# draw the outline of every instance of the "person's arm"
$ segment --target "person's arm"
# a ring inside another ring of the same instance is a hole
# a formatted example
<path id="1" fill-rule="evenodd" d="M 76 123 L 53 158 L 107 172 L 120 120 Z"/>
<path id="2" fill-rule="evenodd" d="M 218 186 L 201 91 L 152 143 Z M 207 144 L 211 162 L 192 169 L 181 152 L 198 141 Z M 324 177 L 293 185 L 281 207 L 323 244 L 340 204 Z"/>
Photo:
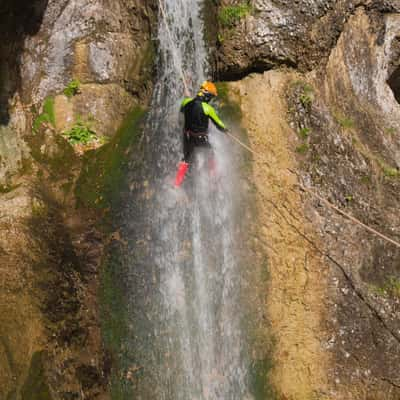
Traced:
<path id="1" fill-rule="evenodd" d="M 193 99 L 189 97 L 185 97 L 182 102 L 181 105 L 180 110 L 182 113 L 184 108 L 190 101 L 194 100 Z"/>
<path id="2" fill-rule="evenodd" d="M 215 110 L 212 106 L 207 103 L 203 102 L 202 104 L 204 113 L 208 116 L 217 128 L 221 131 L 226 132 L 227 130 L 226 126 L 218 116 Z"/>

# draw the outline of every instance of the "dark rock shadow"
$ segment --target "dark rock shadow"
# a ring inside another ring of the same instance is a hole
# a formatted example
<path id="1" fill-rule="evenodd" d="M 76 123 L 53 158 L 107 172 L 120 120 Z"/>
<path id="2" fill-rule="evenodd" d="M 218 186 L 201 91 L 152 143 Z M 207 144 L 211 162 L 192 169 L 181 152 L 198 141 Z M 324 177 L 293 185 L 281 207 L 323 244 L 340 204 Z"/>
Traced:
<path id="1" fill-rule="evenodd" d="M 35 35 L 39 30 L 42 22 L 43 16 L 48 4 L 48 0 L 35 0 L 28 2 L 24 0 L 2 0 L 0 3 L 0 35 L 1 39 L 0 46 L 0 125 L 7 125 L 10 119 L 9 108 L 9 100 L 21 86 L 20 71 L 20 56 L 23 49 L 23 45 L 25 37 Z"/>

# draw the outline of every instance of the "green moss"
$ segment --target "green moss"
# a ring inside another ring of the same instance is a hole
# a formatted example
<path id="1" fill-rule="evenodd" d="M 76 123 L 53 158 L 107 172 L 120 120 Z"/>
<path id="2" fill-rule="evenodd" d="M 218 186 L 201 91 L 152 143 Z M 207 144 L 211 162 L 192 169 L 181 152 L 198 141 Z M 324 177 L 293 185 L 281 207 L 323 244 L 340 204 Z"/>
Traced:
<path id="1" fill-rule="evenodd" d="M 272 400 L 276 399 L 276 394 L 273 388 L 269 382 L 269 374 L 272 368 L 272 364 L 271 357 L 266 357 L 265 359 L 259 360 L 253 362 L 250 368 L 250 375 L 251 379 L 250 384 L 251 391 L 253 395 L 255 400 L 263 400 L 265 399 Z"/>
<path id="2" fill-rule="evenodd" d="M 20 186 L 20 184 L 12 185 L 4 184 L 0 184 L 0 193 L 4 193 L 2 194 L 8 193 L 14 190 Z"/>
<path id="3" fill-rule="evenodd" d="M 305 127 L 301 129 L 300 128 L 299 135 L 302 139 L 307 139 L 309 136 L 311 132 L 311 129 L 306 127 Z"/>
<path id="4" fill-rule="evenodd" d="M 248 145 L 247 131 L 241 127 L 242 115 L 241 107 L 239 102 L 233 100 L 230 94 L 230 90 L 228 84 L 224 82 L 220 82 L 216 83 L 218 94 L 219 101 L 218 106 L 218 111 L 223 121 L 227 124 L 228 128 L 235 127 L 235 134 L 238 135 L 239 139 Z M 248 170 L 252 168 L 252 160 L 253 158 L 251 153 L 246 150 L 242 153 L 243 157 L 242 170 L 247 173 L 250 172 Z"/>
<path id="5" fill-rule="evenodd" d="M 54 102 L 54 98 L 52 97 L 47 97 L 44 102 L 43 107 L 43 111 L 48 117 L 50 123 L 54 126 L 55 124 L 55 119 Z"/>
<path id="6" fill-rule="evenodd" d="M 126 371 L 130 365 L 126 347 L 124 344 L 129 334 L 128 324 L 129 318 L 127 306 L 127 299 L 124 290 L 124 281 L 128 273 L 124 268 L 124 264 L 120 250 L 117 247 L 108 252 L 108 256 L 102 266 L 100 289 L 99 294 L 101 322 L 101 329 L 105 347 L 112 360 L 111 368 L 110 389 L 111 400 L 124 400 L 129 398 L 133 398 L 132 386 L 121 371 Z"/>
<path id="7" fill-rule="evenodd" d="M 397 129 L 393 127 L 389 127 L 385 129 L 385 133 L 390 136 L 395 136 L 393 135 L 397 134 Z"/>
<path id="8" fill-rule="evenodd" d="M 296 149 L 295 149 L 297 153 L 301 154 L 305 154 L 309 149 L 309 145 L 306 143 L 305 143 L 301 144 L 302 145 L 296 147 Z"/>
<path id="9" fill-rule="evenodd" d="M 369 185 L 372 181 L 371 177 L 369 175 L 365 175 L 361 177 L 360 180 L 363 184 Z"/>
<path id="10" fill-rule="evenodd" d="M 43 110 L 41 114 L 40 114 L 34 119 L 32 127 L 33 132 L 38 133 L 44 124 L 51 124 L 54 128 L 55 124 L 54 99 L 53 97 L 52 97 L 47 97 L 44 101 L 43 106 Z"/>
<path id="11" fill-rule="evenodd" d="M 117 354 L 121 349 L 122 341 L 127 333 L 127 328 L 126 324 L 128 320 L 124 306 L 124 296 L 122 291 L 118 284 L 121 280 L 121 270 L 122 266 L 118 253 L 110 254 L 103 266 L 101 278 L 100 301 L 100 309 L 102 317 L 102 325 L 103 339 L 105 344 L 110 351 Z"/>
<path id="12" fill-rule="evenodd" d="M 383 172 L 386 178 L 387 177 L 392 178 L 396 178 L 400 177 L 400 172 L 398 169 L 386 166 L 383 167 Z"/>
<path id="13" fill-rule="evenodd" d="M 104 209 L 113 204 L 118 199 L 118 193 L 125 175 L 124 173 L 128 160 L 127 152 L 138 140 L 142 131 L 141 124 L 144 119 L 145 111 L 141 108 L 137 106 L 129 115 L 114 138 L 98 150 L 89 151 L 85 154 L 84 165 L 76 186 L 75 192 L 79 205 L 90 207 Z"/>
<path id="14" fill-rule="evenodd" d="M 370 286 L 370 290 L 371 290 L 375 293 L 381 296 L 391 296 L 393 297 L 400 298 L 400 279 L 397 278 L 392 276 L 381 286 L 373 285 Z"/>
<path id="15" fill-rule="evenodd" d="M 33 159 L 37 162 L 43 165 L 46 170 L 50 172 L 51 178 L 70 177 L 72 176 L 71 169 L 77 162 L 77 157 L 72 147 L 59 135 L 54 135 L 51 146 L 47 152 L 47 146 L 42 152 L 42 146 L 46 141 L 45 132 L 41 130 L 34 135 L 27 138 L 27 142 L 29 145 Z"/>
<path id="16" fill-rule="evenodd" d="M 352 129 L 355 127 L 355 123 L 354 122 L 351 118 L 338 114 L 334 116 L 336 120 L 343 129 Z"/>
<path id="17" fill-rule="evenodd" d="M 383 173 L 385 177 L 390 178 L 399 178 L 400 176 L 400 170 L 396 168 L 394 168 L 390 166 L 384 161 L 381 159 L 377 158 L 376 160 L 382 170 Z"/>
<path id="18" fill-rule="evenodd" d="M 229 6 L 225 6 L 221 8 L 218 14 L 218 19 L 222 27 L 227 28 L 232 28 L 243 18 L 247 16 L 251 11 L 251 7 L 248 1 L 235 5 Z"/>
<path id="19" fill-rule="evenodd" d="M 22 388 L 21 395 L 21 400 L 52 400 L 49 388 L 46 382 L 45 377 L 45 372 L 42 359 L 43 355 L 43 352 L 35 352 L 32 358 L 28 376 Z"/>
<path id="20" fill-rule="evenodd" d="M 348 202 L 352 202 L 354 199 L 353 195 L 348 195 L 346 196 L 345 197 L 345 201 Z"/>
<path id="21" fill-rule="evenodd" d="M 236 102 L 232 100 L 232 99 L 229 95 L 229 87 L 227 83 L 223 82 L 218 82 L 220 83 L 216 83 L 218 94 L 219 102 L 218 107 L 218 111 L 221 116 L 225 121 L 229 121 L 233 124 L 240 124 L 242 117 L 242 113 L 240 105 Z"/>

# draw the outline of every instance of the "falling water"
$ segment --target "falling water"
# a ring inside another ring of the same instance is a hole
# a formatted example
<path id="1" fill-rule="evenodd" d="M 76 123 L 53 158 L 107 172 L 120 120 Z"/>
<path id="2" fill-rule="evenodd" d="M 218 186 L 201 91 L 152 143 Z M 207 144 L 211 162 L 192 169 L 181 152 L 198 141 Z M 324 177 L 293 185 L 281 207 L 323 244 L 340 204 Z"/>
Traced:
<path id="1" fill-rule="evenodd" d="M 249 367 L 248 344 L 243 331 L 244 307 L 241 301 L 243 281 L 241 247 L 241 224 L 243 217 L 240 213 L 242 198 L 240 177 L 238 171 L 242 156 L 223 134 L 211 129 L 210 136 L 216 162 L 215 170 L 209 166 L 210 154 L 206 151 L 198 152 L 182 189 L 174 189 L 172 183 L 177 164 L 181 156 L 181 139 L 182 121 L 178 111 L 184 88 L 180 78 L 180 68 L 184 71 L 192 94 L 207 75 L 207 55 L 203 39 L 203 26 L 201 18 L 202 0 L 164 0 L 169 31 L 161 15 L 159 25 L 159 74 L 145 131 L 145 157 L 140 169 L 133 172 L 143 184 L 133 191 L 132 201 L 126 208 L 125 215 L 129 221 L 125 235 L 130 237 L 129 273 L 130 305 L 129 309 L 131 336 L 127 345 L 134 371 L 138 371 L 134 391 L 137 399 L 193 400 L 253 399 L 249 392 Z"/>

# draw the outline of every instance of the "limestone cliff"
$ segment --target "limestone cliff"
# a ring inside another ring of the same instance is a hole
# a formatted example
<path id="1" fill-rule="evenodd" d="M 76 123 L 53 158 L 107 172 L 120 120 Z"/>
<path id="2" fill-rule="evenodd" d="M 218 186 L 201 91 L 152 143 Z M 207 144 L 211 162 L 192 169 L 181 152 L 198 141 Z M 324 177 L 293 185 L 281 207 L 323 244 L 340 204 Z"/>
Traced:
<path id="1" fill-rule="evenodd" d="M 399 319 L 400 290 L 399 249 L 337 213 L 303 188 L 308 189 L 390 238 L 400 241 L 400 71 L 400 6 L 397 0 L 300 0 L 292 2 L 277 0 L 207 1 L 208 32 L 215 77 L 229 82 L 229 97 L 240 105 L 241 123 L 247 131 L 250 146 L 254 151 L 249 183 L 255 190 L 257 214 L 256 255 L 266 255 L 270 279 L 266 302 L 271 329 L 274 363 L 271 371 L 260 378 L 272 382 L 277 399 L 305 400 L 314 399 L 400 399 L 400 326 Z M 119 231 L 111 232 L 110 209 L 118 208 L 116 191 L 124 177 L 124 166 L 134 153 L 140 119 L 152 93 L 154 52 L 151 35 L 157 2 L 142 0 L 37 0 L 27 3 L 4 0 L 0 3 L 0 192 L 0 398 L 8 400 L 110 399 L 110 373 L 116 356 L 104 347 L 108 325 L 101 334 L 99 312 L 99 269 L 105 244 L 124 244 Z M 112 290 L 114 270 L 102 278 L 108 303 L 102 312 L 113 314 L 107 322 L 117 331 L 124 314 L 118 315 L 118 291 Z M 123 370 L 125 382 L 131 382 L 138 367 Z M 80 141 L 85 134 L 92 138 L 88 143 Z"/>
<path id="2" fill-rule="evenodd" d="M 151 2 L 138 0 L 105 1 L 67 0 L 37 0 L 30 2 L 2 1 L 0 7 L 0 136 L 0 262 L 1 266 L 0 301 L 0 399 L 55 399 L 106 398 L 109 371 L 112 361 L 103 348 L 100 332 L 98 309 L 99 264 L 107 231 L 98 229 L 99 216 L 105 220 L 112 194 L 112 186 L 126 157 L 124 143 L 128 140 L 123 130 L 117 130 L 123 123 L 131 129 L 138 122 L 139 108 L 145 108 L 151 93 L 153 48 L 150 38 L 154 9 Z M 66 133 L 72 129 L 79 134 L 91 134 L 94 140 L 88 145 L 76 143 Z M 87 178 L 93 165 L 97 166 L 91 178 Z"/>
<path id="3" fill-rule="evenodd" d="M 300 186 L 308 188 L 359 220 L 398 242 L 400 237 L 399 207 L 400 203 L 400 142 L 398 77 L 399 59 L 398 47 L 400 8 L 395 1 L 336 2 L 298 1 L 291 7 L 281 1 L 255 1 L 251 2 L 222 2 L 219 9 L 218 72 L 222 78 L 241 78 L 252 72 L 257 72 L 229 85 L 231 94 L 241 105 L 242 121 L 255 154 L 253 179 L 257 188 L 261 224 L 259 234 L 268 257 L 271 276 L 267 298 L 269 314 L 276 343 L 274 353 L 275 362 L 271 378 L 277 389 L 277 399 L 396 399 L 400 397 L 398 364 L 400 355 L 399 318 L 400 249 L 340 215 Z"/>

